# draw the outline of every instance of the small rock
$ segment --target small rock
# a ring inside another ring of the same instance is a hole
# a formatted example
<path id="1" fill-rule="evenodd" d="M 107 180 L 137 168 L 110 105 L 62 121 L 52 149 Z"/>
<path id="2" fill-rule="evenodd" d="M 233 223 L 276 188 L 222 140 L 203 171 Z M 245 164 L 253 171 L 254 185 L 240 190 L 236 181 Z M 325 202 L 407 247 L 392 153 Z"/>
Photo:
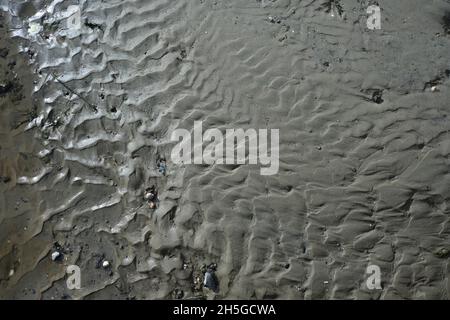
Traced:
<path id="1" fill-rule="evenodd" d="M 372 95 L 372 99 L 371 100 L 376 103 L 379 104 L 383 103 L 385 101 L 382 98 L 382 92 L 383 94 L 382 90 L 375 90 Z"/>
<path id="2" fill-rule="evenodd" d="M 144 195 L 144 199 L 147 200 L 153 200 L 155 196 L 154 193 L 149 191 L 150 192 L 146 192 Z"/>
<path id="3" fill-rule="evenodd" d="M 179 289 L 175 289 L 173 293 L 173 297 L 176 299 L 182 299 L 184 295 L 184 294 L 183 290 Z"/>
<path id="4" fill-rule="evenodd" d="M 104 260 L 102 264 L 103 269 L 104 268 L 108 268 L 110 266 L 110 262 L 106 260 Z"/>
<path id="5" fill-rule="evenodd" d="M 52 261 L 56 261 L 61 259 L 62 255 L 59 251 L 56 251 L 52 253 L 51 257 Z"/>
<path id="6" fill-rule="evenodd" d="M 281 23 L 281 19 L 279 17 L 275 16 L 269 16 L 268 18 L 271 23 L 277 23 L 277 24 Z"/>
<path id="7" fill-rule="evenodd" d="M 209 269 L 213 271 L 216 271 L 217 269 L 217 264 L 215 263 L 211 263 L 208 268 Z"/>
<path id="8" fill-rule="evenodd" d="M 213 291 L 214 292 L 218 292 L 218 281 L 213 271 L 212 270 L 208 270 L 205 274 L 203 283 L 204 287 L 205 287 Z"/>
<path id="9" fill-rule="evenodd" d="M 8 56 L 9 52 L 10 51 L 6 48 L 1 48 L 0 51 L 0 57 L 5 58 Z"/>
<path id="10" fill-rule="evenodd" d="M 165 159 L 161 158 L 163 159 L 159 159 L 157 163 L 157 167 L 159 172 L 160 173 L 164 175 L 166 174 L 167 167 Z"/>
<path id="11" fill-rule="evenodd" d="M 440 248 L 442 249 L 437 250 L 435 253 L 436 256 L 440 258 L 444 258 L 448 257 L 450 252 L 449 251 L 449 250 L 445 248 Z"/>
<path id="12" fill-rule="evenodd" d="M 14 275 L 15 271 L 16 270 L 12 269 L 9 271 L 9 277 L 12 277 Z"/>

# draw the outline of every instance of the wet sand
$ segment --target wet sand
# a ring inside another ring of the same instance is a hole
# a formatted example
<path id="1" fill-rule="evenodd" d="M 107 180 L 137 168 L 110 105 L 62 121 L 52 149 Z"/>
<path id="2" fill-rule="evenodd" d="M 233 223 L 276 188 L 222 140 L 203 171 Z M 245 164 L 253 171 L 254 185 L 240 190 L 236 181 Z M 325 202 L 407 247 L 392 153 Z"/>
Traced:
<path id="1" fill-rule="evenodd" d="M 447 1 L 399 0 L 378 2 L 382 10 L 382 30 L 368 30 L 366 9 L 373 1 L 213 0 L 150 1 L 146 0 L 81 1 L 81 29 L 67 28 L 67 20 L 78 1 L 0 1 L 0 299 L 449 299 L 450 201 L 450 5 Z M 171 132 L 177 128 L 193 129 L 194 121 L 203 121 L 204 128 L 259 128 L 280 129 L 280 171 L 274 176 L 262 176 L 258 165 L 178 165 L 171 162 Z M 66 267 L 77 264 L 81 270 L 81 290 L 68 290 Z M 215 293 L 202 286 L 204 271 L 212 263 L 221 288 Z M 367 289 L 367 265 L 380 266 L 382 289 Z M 145 189 L 154 185 L 158 193 L 157 209 L 151 209 L 144 197 Z M 156 164 L 161 157 L 167 159 L 167 173 L 160 173 Z M 50 259 L 55 250 L 62 254 L 59 260 Z"/>

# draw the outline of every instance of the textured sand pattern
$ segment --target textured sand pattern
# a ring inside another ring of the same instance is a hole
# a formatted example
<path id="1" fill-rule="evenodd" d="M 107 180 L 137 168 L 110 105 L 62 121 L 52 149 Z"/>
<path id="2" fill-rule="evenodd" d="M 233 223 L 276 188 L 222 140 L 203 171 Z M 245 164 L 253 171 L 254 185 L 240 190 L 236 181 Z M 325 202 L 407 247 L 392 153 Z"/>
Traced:
<path id="1" fill-rule="evenodd" d="M 0 221 L 0 298 L 148 299 L 181 297 L 190 298 L 215 295 L 194 285 L 202 264 L 216 263 L 220 289 L 215 298 L 375 299 L 382 298 L 448 299 L 450 292 L 449 268 L 450 233 L 450 117 L 450 38 L 441 22 L 450 8 L 448 1 L 399 0 L 378 2 L 383 11 L 383 30 L 371 31 L 366 28 L 368 1 L 265 0 L 81 1 L 83 28 L 65 30 L 66 13 L 76 1 L 35 1 L 35 10 L 9 3 L 2 32 L 8 30 L 18 48 L 17 61 L 27 56 L 35 77 L 22 77 L 24 97 L 17 104 L 29 109 L 19 113 L 12 92 L 1 98 Z M 196 120 L 203 120 L 204 128 L 280 128 L 280 170 L 275 176 L 261 176 L 256 165 L 176 165 L 170 162 L 170 134 L 174 128 L 192 129 Z M 42 8 L 56 21 L 34 36 L 26 32 L 26 23 Z M 67 290 L 65 267 L 74 263 L 82 269 L 82 290 Z M 382 290 L 367 290 L 367 265 L 381 266 Z M 152 184 L 158 188 L 160 203 L 156 210 L 149 209 L 143 198 L 144 189 Z M 64 250 L 64 260 L 58 264 L 49 259 L 56 241 Z M 161 157 L 168 159 L 168 175 L 160 175 L 155 163 Z M 111 269 L 98 268 L 104 258 L 111 262 Z M 34 80 L 34 97 L 29 95 Z M 28 67 L 25 61 L 15 69 Z"/>

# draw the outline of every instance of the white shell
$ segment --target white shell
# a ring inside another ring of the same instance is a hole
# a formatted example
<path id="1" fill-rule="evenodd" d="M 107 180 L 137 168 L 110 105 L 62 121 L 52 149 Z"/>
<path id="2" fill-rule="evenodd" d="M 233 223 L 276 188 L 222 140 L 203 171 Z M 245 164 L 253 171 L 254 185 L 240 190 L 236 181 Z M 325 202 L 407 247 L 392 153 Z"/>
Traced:
<path id="1" fill-rule="evenodd" d="M 35 35 L 42 31 L 43 29 L 43 27 L 38 23 L 32 22 L 29 24 L 28 33 L 31 35 Z"/>
<path id="2" fill-rule="evenodd" d="M 152 199 L 154 196 L 155 195 L 151 192 L 146 192 L 144 195 L 144 199 L 147 200 Z"/>
<path id="3" fill-rule="evenodd" d="M 51 258 L 54 262 L 56 260 L 59 258 L 61 254 L 60 252 L 56 251 L 52 253 Z"/>

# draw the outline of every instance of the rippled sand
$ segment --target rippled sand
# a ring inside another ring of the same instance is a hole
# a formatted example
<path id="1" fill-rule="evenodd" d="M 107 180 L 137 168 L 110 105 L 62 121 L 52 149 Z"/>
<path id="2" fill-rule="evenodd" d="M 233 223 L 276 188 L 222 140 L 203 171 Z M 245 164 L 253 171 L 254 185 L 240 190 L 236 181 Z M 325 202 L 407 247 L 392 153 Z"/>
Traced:
<path id="1" fill-rule="evenodd" d="M 450 295 L 449 264 L 450 236 L 450 4 L 444 0 L 381 0 L 382 30 L 371 31 L 366 28 L 366 8 L 373 2 L 364 0 L 230 0 L 224 1 L 202 0 L 99 0 L 81 1 L 82 29 L 65 28 L 76 1 L 0 1 L 0 169 L 0 298 L 53 299 L 277 298 L 298 299 L 448 299 Z M 198 119 L 207 128 L 259 128 L 280 129 L 280 169 L 277 175 L 261 177 L 258 165 L 177 165 L 170 162 L 171 132 L 178 127 L 191 130 Z M 218 294 L 201 287 L 203 264 L 217 263 Z M 382 290 L 368 290 L 366 266 L 377 265 L 381 268 Z M 81 290 L 68 290 L 66 268 L 73 264 L 81 267 Z M 143 199 L 144 190 L 155 184 L 161 201 L 155 211 Z M 165 176 L 158 172 L 157 160 L 165 157 L 169 168 Z M 52 261 L 51 254 L 56 250 L 63 252 L 63 261 Z M 112 264 L 108 269 L 100 266 L 105 259 Z"/>

